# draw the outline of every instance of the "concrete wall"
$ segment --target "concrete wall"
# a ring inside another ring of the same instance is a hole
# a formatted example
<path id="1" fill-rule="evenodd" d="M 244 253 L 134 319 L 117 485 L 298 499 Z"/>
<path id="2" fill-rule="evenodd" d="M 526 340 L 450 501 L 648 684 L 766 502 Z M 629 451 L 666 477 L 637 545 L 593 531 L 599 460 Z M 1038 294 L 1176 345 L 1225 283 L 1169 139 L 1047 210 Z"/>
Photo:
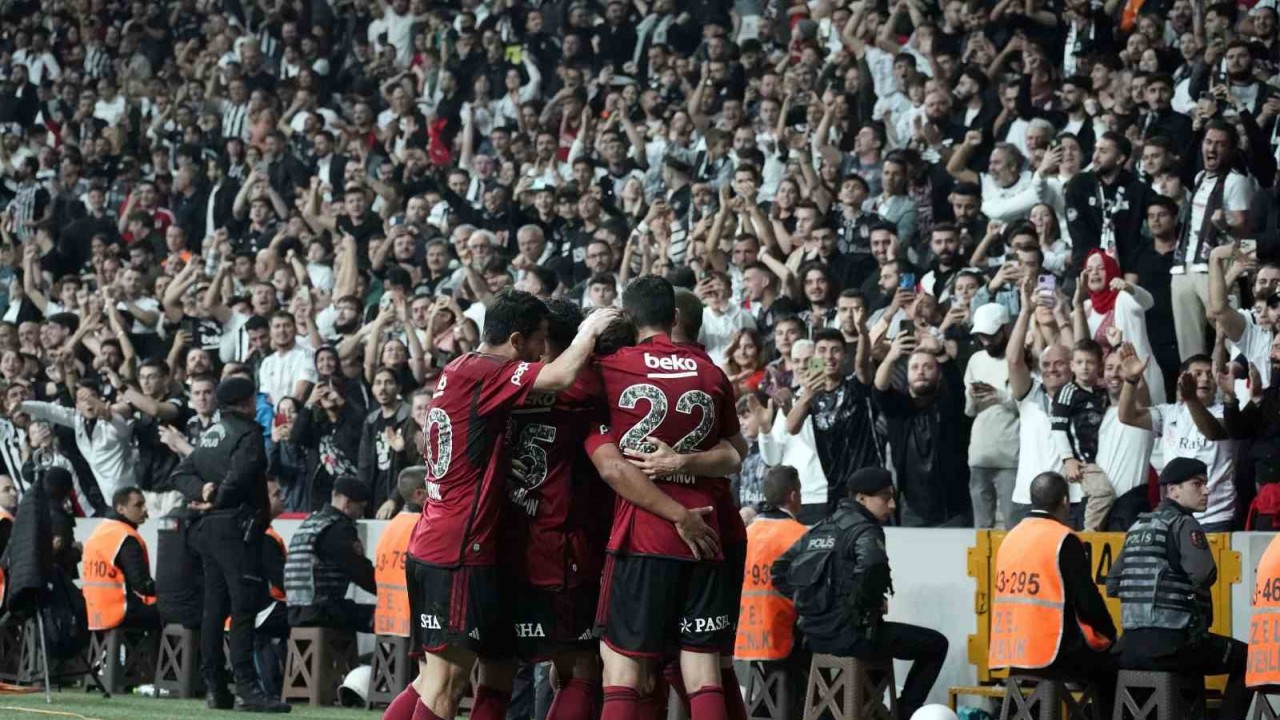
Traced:
<path id="1" fill-rule="evenodd" d="M 947 686 L 976 684 L 975 672 L 967 657 L 967 637 L 977 631 L 974 610 L 975 581 L 967 573 L 967 552 L 975 543 L 975 530 L 910 529 L 888 528 L 887 547 L 892 564 L 895 593 L 889 602 L 888 620 L 923 625 L 941 631 L 950 641 L 949 655 L 931 699 L 945 703 Z M 1267 533 L 1235 533 L 1232 538 L 1232 547 L 1241 554 L 1242 580 L 1232 590 L 1233 636 L 1247 640 L 1254 573 L 1258 560 L 1273 536 Z M 359 524 L 364 546 L 372 553 L 386 523 L 378 521 L 364 521 Z M 296 520 L 277 520 L 273 525 L 287 542 L 300 523 Z M 92 530 L 95 520 L 80 521 L 76 536 L 83 541 Z M 141 528 L 141 533 L 150 545 L 155 543 L 155 524 L 149 523 Z M 900 662 L 896 669 L 898 684 L 902 684 L 908 665 Z M 352 596 L 363 602 L 373 602 L 367 594 L 353 587 Z"/>

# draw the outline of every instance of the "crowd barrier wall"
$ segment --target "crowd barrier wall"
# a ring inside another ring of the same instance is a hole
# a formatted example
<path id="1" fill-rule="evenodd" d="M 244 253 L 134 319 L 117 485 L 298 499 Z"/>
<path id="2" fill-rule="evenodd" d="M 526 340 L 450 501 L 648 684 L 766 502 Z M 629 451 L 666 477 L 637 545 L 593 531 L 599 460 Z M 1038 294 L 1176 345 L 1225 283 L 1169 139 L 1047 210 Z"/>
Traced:
<path id="1" fill-rule="evenodd" d="M 986 654 L 992 570 L 1003 532 L 968 529 L 915 529 L 887 528 L 887 547 L 893 570 L 894 593 L 889 602 L 888 620 L 922 625 L 936 629 L 947 637 L 951 645 L 945 666 L 930 698 L 934 702 L 946 702 L 947 687 L 983 684 L 999 680 L 986 666 Z M 1253 581 L 1257 563 L 1272 537 L 1271 533 L 1239 533 L 1208 536 L 1219 567 L 1219 579 L 1213 594 L 1215 614 L 1212 630 L 1247 641 Z M 1124 538 L 1120 533 L 1083 533 L 1095 579 L 1101 587 Z M 387 522 L 363 521 L 358 523 L 361 540 L 371 555 Z M 272 525 L 287 542 L 302 520 L 277 519 Z M 152 548 L 156 545 L 156 524 L 153 520 L 140 527 L 140 533 Z M 81 520 L 77 526 L 76 537 L 83 543 L 96 525 L 96 520 Z M 350 596 L 362 602 L 374 602 L 373 597 L 353 586 Z M 1119 602 L 1108 598 L 1108 606 L 1119 623 Z M 901 662 L 896 669 L 899 684 L 905 676 L 907 665 Z M 362 652 L 371 649 L 372 638 L 361 636 Z M 1213 678 L 1208 684 L 1220 687 L 1222 678 Z M 152 551 L 153 570 L 156 559 Z"/>

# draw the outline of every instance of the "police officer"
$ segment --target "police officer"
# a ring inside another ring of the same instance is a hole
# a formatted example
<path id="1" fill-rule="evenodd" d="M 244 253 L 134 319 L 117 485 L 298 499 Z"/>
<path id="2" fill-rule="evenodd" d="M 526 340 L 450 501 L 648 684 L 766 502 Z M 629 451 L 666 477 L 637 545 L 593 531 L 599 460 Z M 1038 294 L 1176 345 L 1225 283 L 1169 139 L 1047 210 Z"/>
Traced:
<path id="1" fill-rule="evenodd" d="M 1189 458 L 1174 458 L 1166 465 L 1159 479 L 1165 497 L 1154 512 L 1143 514 L 1126 535 L 1124 547 L 1107 577 L 1107 594 L 1121 599 L 1123 633 L 1116 645 L 1117 663 L 1123 669 L 1162 671 L 1193 675 L 1229 675 L 1219 716 L 1227 719 L 1244 718 L 1250 701 L 1244 682 L 1248 647 L 1242 642 L 1207 631 L 1213 620 L 1210 590 L 1217 578 L 1217 569 L 1203 529 L 1192 514 L 1207 509 L 1207 466 L 1201 461 Z"/>
<path id="2" fill-rule="evenodd" d="M 203 606 L 201 646 L 209 708 L 259 712 L 289 712 L 289 705 L 263 693 L 253 659 L 254 616 L 265 606 L 269 598 L 261 564 L 263 536 L 268 523 L 269 503 L 267 494 L 266 457 L 262 427 L 255 421 L 256 391 L 252 381 L 241 375 L 230 375 L 220 383 L 215 394 L 222 408 L 221 420 L 201 437 L 196 448 L 175 468 L 173 482 L 189 500 L 190 508 L 204 512 L 193 524 L 191 538 L 204 566 L 205 596 Z M 231 614 L 230 637 L 231 666 L 235 684 L 235 698 L 227 692 L 224 672 L 223 622 Z"/>
<path id="3" fill-rule="evenodd" d="M 896 659 L 913 661 L 901 694 L 902 717 L 909 717 L 924 704 L 945 660 L 949 642 L 936 630 L 883 620 L 887 607 L 886 595 L 893 590 L 882 525 L 893 517 L 896 509 L 895 492 L 890 473 L 882 468 L 864 468 L 853 474 L 848 483 L 848 497 L 840 501 L 834 514 L 818 523 L 773 563 L 771 575 L 776 589 L 794 601 L 801 631 L 811 652 L 876 660 Z"/>
<path id="4" fill-rule="evenodd" d="M 1108 716 L 1113 700 L 1116 675 L 1110 649 L 1117 635 L 1114 624 L 1091 572 L 1084 545 L 1068 526 L 1070 511 L 1067 481 L 1059 473 L 1047 472 L 1035 477 L 1030 486 L 1031 511 L 1001 542 L 997 556 L 989 655 L 991 668 L 1013 668 L 1041 676 L 1069 680 L 1090 680 L 1097 690 L 1103 716 Z"/>
<path id="5" fill-rule="evenodd" d="M 341 476 L 334 483 L 330 504 L 311 514 L 299 527 L 290 540 L 284 575 L 290 626 L 319 626 L 372 632 L 374 605 L 359 604 L 345 598 L 350 582 L 373 594 L 377 594 L 374 567 L 365 554 L 354 520 L 363 517 L 365 507 L 371 498 L 371 489 L 352 476 Z"/>

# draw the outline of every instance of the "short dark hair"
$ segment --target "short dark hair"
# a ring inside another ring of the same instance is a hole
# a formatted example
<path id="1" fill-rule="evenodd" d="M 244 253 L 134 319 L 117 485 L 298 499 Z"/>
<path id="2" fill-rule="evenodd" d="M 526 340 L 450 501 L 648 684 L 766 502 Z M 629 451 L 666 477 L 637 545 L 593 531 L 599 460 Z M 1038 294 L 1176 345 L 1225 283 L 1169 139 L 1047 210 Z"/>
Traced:
<path id="1" fill-rule="evenodd" d="M 528 269 L 528 272 L 534 276 L 543 287 L 547 293 L 554 292 L 559 283 L 559 279 L 555 272 L 547 268 L 540 266 L 535 266 Z"/>
<path id="2" fill-rule="evenodd" d="M 836 342 L 843 346 L 846 344 L 843 334 L 840 330 L 833 328 L 823 328 L 814 333 L 813 338 L 815 344 L 822 341 L 829 341 Z"/>
<path id="3" fill-rule="evenodd" d="M 799 491 L 801 487 L 801 483 L 798 472 L 794 467 L 786 465 L 779 465 L 767 469 L 762 479 L 762 492 L 765 503 L 774 508 L 779 508 L 784 504 L 791 493 Z"/>
<path id="4" fill-rule="evenodd" d="M 1100 364 L 1103 360 L 1104 355 L 1101 345 L 1097 342 L 1089 338 L 1085 338 L 1075 343 L 1072 349 L 1075 352 L 1084 352 L 1092 354 Z"/>
<path id="5" fill-rule="evenodd" d="M 483 342 L 490 345 L 505 345 L 512 335 L 518 333 L 525 336 L 530 336 L 539 330 L 543 321 L 547 319 L 548 309 L 544 302 L 528 292 L 511 289 L 507 289 L 495 296 L 486 311 L 482 336 Z"/>
<path id="6" fill-rule="evenodd" d="M 702 325 L 704 305 L 694 292 L 683 288 L 675 289 L 675 300 L 677 312 L 677 320 L 681 328 L 688 337 L 696 340 L 700 333 Z"/>
<path id="7" fill-rule="evenodd" d="M 251 315 L 246 321 L 244 326 L 246 331 L 255 330 L 262 330 L 269 329 L 269 324 L 268 319 L 260 315 Z"/>
<path id="8" fill-rule="evenodd" d="M 552 299 L 546 302 L 548 313 L 548 327 L 547 342 L 557 353 L 562 352 L 573 342 L 583 318 L 582 310 L 574 303 L 566 298 L 562 297 Z"/>
<path id="9" fill-rule="evenodd" d="M 630 282 L 622 294 L 623 306 L 639 328 L 658 328 L 669 329 L 674 325 L 676 310 L 674 287 L 666 279 L 646 274 Z"/>
<path id="10" fill-rule="evenodd" d="M 1033 510 L 1046 511 L 1052 511 L 1059 507 L 1066 498 L 1068 493 L 1068 484 L 1064 477 L 1056 472 L 1042 472 L 1033 479 L 1030 488 L 1031 505 Z"/>
<path id="11" fill-rule="evenodd" d="M 1180 372 L 1188 372 L 1190 368 L 1193 364 L 1204 364 L 1213 365 L 1213 360 L 1208 354 L 1202 353 L 1198 353 L 1187 357 L 1182 363 L 1180 367 Z"/>
<path id="12" fill-rule="evenodd" d="M 127 504 L 133 495 L 137 494 L 142 495 L 142 490 L 135 486 L 125 486 L 116 489 L 112 495 L 112 508 Z"/>
<path id="13" fill-rule="evenodd" d="M 1132 143 L 1124 136 L 1113 131 L 1106 131 L 1097 140 L 1107 140 L 1113 142 L 1116 146 L 1118 151 L 1126 158 L 1132 157 Z"/>

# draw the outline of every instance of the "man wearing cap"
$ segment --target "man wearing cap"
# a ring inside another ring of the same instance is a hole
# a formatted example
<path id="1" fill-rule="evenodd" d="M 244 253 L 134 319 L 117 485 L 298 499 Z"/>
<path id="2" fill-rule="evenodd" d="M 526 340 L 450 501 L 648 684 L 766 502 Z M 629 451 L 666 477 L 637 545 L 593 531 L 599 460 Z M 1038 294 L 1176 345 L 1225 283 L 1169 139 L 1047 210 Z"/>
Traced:
<path id="1" fill-rule="evenodd" d="M 267 463 L 262 428 L 256 421 L 256 390 L 251 380 L 232 374 L 219 384 L 215 393 L 221 408 L 221 420 L 202 435 L 192 453 L 183 459 L 173 473 L 173 483 L 188 499 L 190 508 L 204 513 L 194 522 L 190 538 L 203 563 L 205 592 L 201 631 L 203 672 L 209 692 L 207 700 L 210 709 L 234 709 L 251 712 L 289 712 L 289 705 L 262 692 L 253 656 L 254 616 L 267 604 L 269 596 L 262 564 L 264 533 L 269 522 L 270 508 L 265 470 Z M 230 636 L 231 665 L 236 687 L 234 699 L 226 689 L 223 644 L 223 622 L 231 615 Z"/>
<path id="2" fill-rule="evenodd" d="M 371 633 L 374 605 L 359 604 L 345 598 L 351 582 L 376 596 L 377 590 L 373 565 L 366 555 L 354 520 L 363 517 L 365 507 L 371 497 L 371 489 L 354 476 L 345 475 L 336 479 L 329 504 L 309 516 L 291 537 L 284 572 L 284 580 L 289 610 L 289 621 L 291 627 L 320 626 Z"/>
<path id="3" fill-rule="evenodd" d="M 879 660 L 896 659 L 913 661 L 900 695 L 901 717 L 909 717 L 924 704 L 945 660 L 949 641 L 938 631 L 912 625 L 885 621 L 888 594 L 892 589 L 883 525 L 892 519 L 896 508 L 895 491 L 889 471 L 877 467 L 860 469 L 849 480 L 847 498 L 841 500 L 835 514 L 819 522 L 773 563 L 771 572 L 774 588 L 794 601 L 799 626 L 812 652 Z"/>
<path id="4" fill-rule="evenodd" d="M 1191 675 L 1229 675 L 1219 718 L 1244 718 L 1250 701 L 1244 682 L 1248 645 L 1234 639 L 1208 632 L 1214 618 L 1210 590 L 1217 579 L 1217 568 L 1204 531 L 1192 514 L 1207 509 L 1207 466 L 1201 460 L 1178 457 L 1169 461 L 1158 479 L 1164 498 L 1154 512 L 1143 514 L 1127 534 L 1122 552 L 1112 566 L 1107 579 L 1107 595 L 1120 598 L 1123 633 L 1117 643 L 1117 664 L 1123 669 L 1160 671 Z"/>
<path id="5" fill-rule="evenodd" d="M 973 316 L 972 335 L 983 348 L 971 356 L 964 373 L 965 399 L 965 414 L 974 419 L 968 449 L 970 472 L 969 487 L 975 528 L 1008 527 L 1012 511 L 1012 497 L 1017 475 L 1019 443 L 1019 418 L 1009 386 L 1009 368 L 1005 357 L 1009 338 L 1009 313 L 1002 304 L 988 303 L 978 307 Z"/>

